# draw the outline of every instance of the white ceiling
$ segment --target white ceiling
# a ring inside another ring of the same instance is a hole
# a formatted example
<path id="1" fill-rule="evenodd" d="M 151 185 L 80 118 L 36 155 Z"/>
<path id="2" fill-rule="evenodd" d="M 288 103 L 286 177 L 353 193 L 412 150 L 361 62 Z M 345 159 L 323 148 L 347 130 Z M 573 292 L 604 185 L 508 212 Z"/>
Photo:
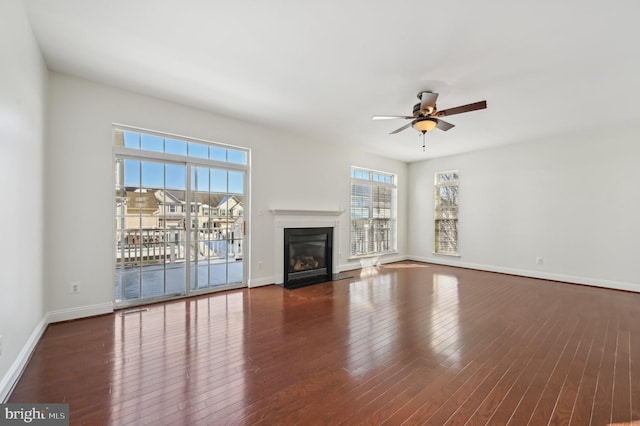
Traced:
<path id="1" fill-rule="evenodd" d="M 639 120 L 640 70 L 640 2 L 633 0 L 544 0 L 521 2 L 511 0 L 459 1 L 402 0 L 398 1 L 328 0 L 309 2 L 298 0 L 252 0 L 246 1 L 188 0 L 25 0 L 32 27 L 50 69 L 300 134 L 325 143 L 349 144 L 384 156 L 409 162 Z M 407 123 L 403 120 L 371 121 L 371 115 L 410 115 L 418 93 L 424 89 L 440 93 L 439 110 L 487 99 L 488 109 L 447 117 L 456 127 L 447 132 L 436 130 L 427 135 L 427 151 L 423 152 L 420 136 L 412 128 L 394 136 L 387 133 Z"/>

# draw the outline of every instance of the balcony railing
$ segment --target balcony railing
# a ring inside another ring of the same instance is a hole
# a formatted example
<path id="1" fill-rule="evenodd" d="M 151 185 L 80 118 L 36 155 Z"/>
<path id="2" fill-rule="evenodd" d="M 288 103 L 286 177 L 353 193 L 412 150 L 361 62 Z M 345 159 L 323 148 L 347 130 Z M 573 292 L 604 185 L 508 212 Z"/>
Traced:
<path id="1" fill-rule="evenodd" d="M 127 267 L 184 262 L 187 254 L 191 254 L 192 258 L 223 259 L 233 258 L 239 261 L 243 256 L 243 239 L 235 237 L 231 242 L 220 234 L 212 233 L 210 229 L 191 231 L 191 243 L 188 249 L 186 242 L 186 234 L 185 230 L 147 229 L 129 229 L 119 231 L 116 247 L 116 267 Z"/>

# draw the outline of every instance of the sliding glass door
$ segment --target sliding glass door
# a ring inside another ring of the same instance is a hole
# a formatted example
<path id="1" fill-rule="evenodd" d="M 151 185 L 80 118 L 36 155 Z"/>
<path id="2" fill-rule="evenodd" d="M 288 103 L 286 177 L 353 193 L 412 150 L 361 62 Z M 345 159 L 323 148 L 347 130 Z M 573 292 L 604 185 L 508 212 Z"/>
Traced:
<path id="1" fill-rule="evenodd" d="M 161 155 L 146 156 L 141 152 L 123 149 L 126 153 L 115 153 L 115 280 L 114 297 L 116 306 L 135 305 L 175 297 L 243 286 L 245 282 L 244 264 L 246 247 L 245 233 L 246 179 L 247 170 L 222 164 L 209 167 L 204 159 L 198 158 L 193 161 L 179 161 L 163 159 Z M 201 143 L 189 150 L 202 156 L 203 146 L 206 154 L 208 148 Z M 246 153 L 232 157 L 223 149 L 225 158 L 238 158 L 246 163 Z M 125 133 L 123 139 L 125 146 L 130 133 Z M 217 156 L 222 148 L 216 147 Z M 148 135 L 133 134 L 143 138 Z"/>

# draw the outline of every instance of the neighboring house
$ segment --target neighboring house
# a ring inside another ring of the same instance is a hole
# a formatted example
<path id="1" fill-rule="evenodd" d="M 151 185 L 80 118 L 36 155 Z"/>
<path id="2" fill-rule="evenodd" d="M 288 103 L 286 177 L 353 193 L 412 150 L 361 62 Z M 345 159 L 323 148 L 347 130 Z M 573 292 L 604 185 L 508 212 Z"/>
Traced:
<path id="1" fill-rule="evenodd" d="M 157 227 L 165 229 L 184 229 L 185 218 L 184 203 L 179 197 L 179 196 L 170 191 L 158 190 L 154 192 L 154 194 L 159 206 L 158 212 Z"/>
<path id="2" fill-rule="evenodd" d="M 160 242 L 165 239 L 164 235 L 166 230 L 186 230 L 187 209 L 189 209 L 191 221 L 191 229 L 197 229 L 201 240 L 216 239 L 226 239 L 230 241 L 243 237 L 244 217 L 243 197 L 234 195 L 198 193 L 190 202 L 188 208 L 185 198 L 185 191 L 169 190 L 154 190 L 137 189 L 125 191 L 125 197 L 116 198 L 117 208 L 124 222 L 120 221 L 119 228 L 123 229 L 126 244 L 134 244 Z M 124 211 L 119 210 L 124 206 Z"/>
<path id="3" fill-rule="evenodd" d="M 238 218 L 243 216 L 243 206 L 236 196 L 230 195 L 231 196 L 226 196 L 220 201 L 216 207 L 217 212 L 218 210 L 218 215 L 223 217 L 227 215 L 230 218 Z"/>
<path id="4" fill-rule="evenodd" d="M 148 230 L 153 230 L 158 228 L 157 216 L 159 209 L 159 204 L 153 192 L 149 192 L 145 190 L 137 190 L 133 191 L 126 191 L 126 197 L 117 205 L 118 211 L 124 206 L 124 216 L 119 216 L 124 218 L 124 223 L 119 224 L 121 228 L 125 230 L 125 240 L 127 244 L 137 244 L 150 242 L 154 237 L 149 235 Z"/>

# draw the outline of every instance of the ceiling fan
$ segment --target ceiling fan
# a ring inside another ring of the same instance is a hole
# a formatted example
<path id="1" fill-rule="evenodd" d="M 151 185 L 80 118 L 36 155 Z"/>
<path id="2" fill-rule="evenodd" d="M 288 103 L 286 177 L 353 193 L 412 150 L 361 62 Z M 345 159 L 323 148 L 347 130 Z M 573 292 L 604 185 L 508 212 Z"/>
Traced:
<path id="1" fill-rule="evenodd" d="M 441 117 L 484 109 L 487 107 L 486 100 L 438 111 L 435 104 L 439 94 L 430 91 L 421 91 L 417 96 L 420 102 L 414 105 L 412 116 L 373 116 L 371 120 L 400 119 L 412 120 L 409 123 L 391 132 L 390 134 L 396 134 L 412 126 L 424 135 L 427 132 L 437 128 L 444 131 L 450 130 L 454 125 L 438 118 Z"/>

